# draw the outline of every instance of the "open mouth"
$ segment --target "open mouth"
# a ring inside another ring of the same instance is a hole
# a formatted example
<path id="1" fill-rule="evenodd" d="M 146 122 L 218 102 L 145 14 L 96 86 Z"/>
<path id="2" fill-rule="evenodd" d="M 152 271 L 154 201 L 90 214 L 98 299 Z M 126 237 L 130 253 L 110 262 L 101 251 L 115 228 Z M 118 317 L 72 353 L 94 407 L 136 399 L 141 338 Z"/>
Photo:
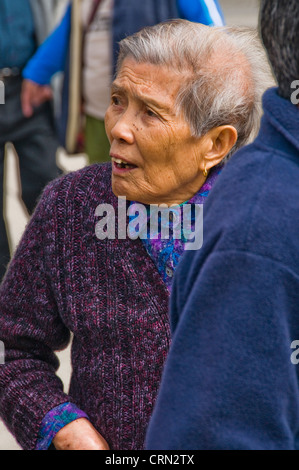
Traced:
<path id="1" fill-rule="evenodd" d="M 137 166 L 124 161 L 122 159 L 114 157 L 112 157 L 112 161 L 114 164 L 116 168 L 121 169 L 132 169 L 137 168 Z"/>

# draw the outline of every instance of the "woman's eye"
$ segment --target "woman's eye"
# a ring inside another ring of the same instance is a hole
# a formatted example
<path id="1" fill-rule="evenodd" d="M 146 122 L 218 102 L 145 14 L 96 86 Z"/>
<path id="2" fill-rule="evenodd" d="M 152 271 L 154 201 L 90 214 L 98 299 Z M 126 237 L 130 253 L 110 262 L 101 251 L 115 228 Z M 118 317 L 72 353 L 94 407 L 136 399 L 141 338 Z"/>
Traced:
<path id="1" fill-rule="evenodd" d="M 148 109 L 147 108 L 146 113 L 149 117 L 158 117 L 157 114 L 150 109 Z"/>
<path id="2" fill-rule="evenodd" d="M 115 96 L 112 96 L 111 99 L 111 103 L 114 105 L 119 106 L 121 103 L 119 97 Z"/>

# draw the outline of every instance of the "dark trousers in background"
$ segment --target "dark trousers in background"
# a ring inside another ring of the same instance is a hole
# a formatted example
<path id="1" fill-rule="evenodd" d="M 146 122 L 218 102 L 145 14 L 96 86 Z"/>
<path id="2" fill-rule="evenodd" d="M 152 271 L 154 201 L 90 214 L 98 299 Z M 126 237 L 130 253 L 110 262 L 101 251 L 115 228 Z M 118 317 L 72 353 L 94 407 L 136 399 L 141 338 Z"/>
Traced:
<path id="1" fill-rule="evenodd" d="M 31 215 L 42 191 L 46 184 L 61 174 L 61 170 L 56 166 L 56 155 L 59 144 L 55 132 L 51 104 L 47 103 L 38 108 L 32 117 L 28 119 L 22 115 L 20 97 L 22 81 L 21 77 L 13 77 L 5 80 L 5 104 L 0 105 L 0 203 L 1 207 L 0 222 L 0 281 L 5 273 L 6 267 L 10 259 L 10 255 L 8 239 L 4 217 L 5 217 L 4 197 L 5 183 L 4 165 L 5 153 L 5 144 L 10 141 L 14 146 L 19 158 L 19 163 L 22 197 L 24 204 Z"/>

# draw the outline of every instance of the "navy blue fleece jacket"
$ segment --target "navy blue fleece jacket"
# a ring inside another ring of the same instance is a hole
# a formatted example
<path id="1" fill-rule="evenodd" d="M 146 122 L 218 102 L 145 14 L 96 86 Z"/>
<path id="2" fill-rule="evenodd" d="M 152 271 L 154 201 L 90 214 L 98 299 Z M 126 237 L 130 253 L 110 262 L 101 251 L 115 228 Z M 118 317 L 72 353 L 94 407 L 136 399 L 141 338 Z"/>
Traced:
<path id="1" fill-rule="evenodd" d="M 293 342 L 299 340 L 299 109 L 290 102 L 279 97 L 275 88 L 264 94 L 264 114 L 259 135 L 256 141 L 235 154 L 220 176 L 205 206 L 203 247 L 199 251 L 186 253 L 179 265 L 175 276 L 171 305 L 172 344 L 165 368 L 158 398 L 147 436 L 147 449 L 297 449 L 299 427 L 298 346 Z"/>

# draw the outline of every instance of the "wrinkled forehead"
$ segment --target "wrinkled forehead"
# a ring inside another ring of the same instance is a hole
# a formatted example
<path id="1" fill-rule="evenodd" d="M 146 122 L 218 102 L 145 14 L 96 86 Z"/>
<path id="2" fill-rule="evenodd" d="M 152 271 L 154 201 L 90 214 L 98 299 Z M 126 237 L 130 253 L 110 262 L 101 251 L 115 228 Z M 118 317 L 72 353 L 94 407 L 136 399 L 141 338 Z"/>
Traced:
<path id="1" fill-rule="evenodd" d="M 122 78 L 126 76 L 131 79 L 136 83 L 140 82 L 143 85 L 149 87 L 149 92 L 159 92 L 161 97 L 169 95 L 174 102 L 180 93 L 195 77 L 194 72 L 187 63 L 178 65 L 173 60 L 169 63 L 166 62 L 156 63 L 150 60 L 137 60 L 133 55 L 129 54 L 123 57 L 119 64 L 113 84 L 113 86 L 117 86 Z"/>
<path id="2" fill-rule="evenodd" d="M 111 86 L 111 93 L 126 96 L 144 102 L 168 113 L 175 113 L 175 103 L 184 78 L 183 74 L 172 67 L 161 65 L 157 65 L 146 62 L 137 63 L 131 56 L 127 56 L 123 61 Z"/>

